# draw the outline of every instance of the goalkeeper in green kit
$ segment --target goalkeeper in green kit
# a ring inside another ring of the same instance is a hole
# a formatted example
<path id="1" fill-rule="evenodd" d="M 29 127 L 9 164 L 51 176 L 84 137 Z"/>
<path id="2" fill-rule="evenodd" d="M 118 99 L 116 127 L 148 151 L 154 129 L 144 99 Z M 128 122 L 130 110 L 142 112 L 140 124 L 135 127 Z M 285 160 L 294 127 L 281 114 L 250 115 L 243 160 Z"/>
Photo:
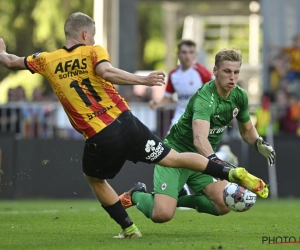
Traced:
<path id="1" fill-rule="evenodd" d="M 246 143 L 256 148 L 258 152 L 268 159 L 269 166 L 275 163 L 275 152 L 272 147 L 261 138 L 258 134 L 250 119 L 248 108 L 248 98 L 246 93 L 243 89 L 236 85 L 239 75 L 242 62 L 242 56 L 240 50 L 233 48 L 220 50 L 215 57 L 215 64 L 213 71 L 215 79 L 205 84 L 191 97 L 184 113 L 178 121 L 173 126 L 164 141 L 169 146 L 179 152 L 196 152 L 214 161 L 224 163 L 231 167 L 235 166 L 220 160 L 216 155 L 216 147 L 220 141 L 225 130 L 233 118 L 236 118 L 241 136 Z M 154 172 L 154 189 L 152 194 L 146 193 L 146 186 L 142 183 L 138 183 L 129 191 L 119 196 L 123 206 L 127 208 L 134 205 L 149 218 L 158 223 L 166 222 L 172 219 L 175 213 L 177 207 L 188 207 L 196 209 L 199 212 L 208 213 L 214 215 L 222 215 L 227 214 L 230 210 L 225 204 L 223 200 L 223 192 L 224 188 L 228 182 L 225 180 L 217 180 L 212 176 L 182 168 L 167 168 L 156 164 Z M 256 187 L 249 191 L 254 192 L 262 198 L 267 198 L 268 194 L 268 189 L 263 181 Z M 196 193 L 192 195 L 179 195 L 185 183 Z M 248 181 L 251 182 L 251 174 Z M 243 183 L 236 183 L 242 186 Z"/>

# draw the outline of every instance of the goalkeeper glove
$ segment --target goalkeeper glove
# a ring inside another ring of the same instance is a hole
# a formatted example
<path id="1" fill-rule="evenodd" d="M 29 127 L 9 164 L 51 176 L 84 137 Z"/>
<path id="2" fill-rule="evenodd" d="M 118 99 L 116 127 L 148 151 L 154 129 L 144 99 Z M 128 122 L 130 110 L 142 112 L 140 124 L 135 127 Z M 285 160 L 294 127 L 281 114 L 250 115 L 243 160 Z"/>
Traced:
<path id="1" fill-rule="evenodd" d="M 276 154 L 272 146 L 268 143 L 264 141 L 262 137 L 258 137 L 258 138 L 255 142 L 255 144 L 256 150 L 266 158 L 267 158 L 268 162 L 268 163 L 270 166 L 274 164 L 275 164 L 276 158 Z"/>
<path id="2" fill-rule="evenodd" d="M 214 153 L 213 153 L 209 155 L 208 158 L 208 159 L 218 163 L 222 165 L 231 169 L 232 168 L 237 168 L 236 166 L 228 162 L 224 161 L 223 161 L 217 157 L 218 156 Z"/>

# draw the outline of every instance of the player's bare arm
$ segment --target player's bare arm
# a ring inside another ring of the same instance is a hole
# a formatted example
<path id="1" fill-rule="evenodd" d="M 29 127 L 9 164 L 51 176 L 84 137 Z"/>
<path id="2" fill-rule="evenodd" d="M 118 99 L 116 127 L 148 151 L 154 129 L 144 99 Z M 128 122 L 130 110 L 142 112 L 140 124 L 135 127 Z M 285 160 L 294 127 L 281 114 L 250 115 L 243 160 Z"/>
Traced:
<path id="1" fill-rule="evenodd" d="M 205 120 L 195 119 L 192 123 L 193 132 L 194 144 L 197 149 L 203 156 L 207 157 L 212 154 L 214 153 L 214 152 L 208 139 L 210 124 L 209 122 Z"/>
<path id="2" fill-rule="evenodd" d="M 0 39 L 0 63 L 5 67 L 11 70 L 20 70 L 27 69 L 24 62 L 24 57 L 19 57 L 15 55 L 11 54 L 8 54 L 6 51 L 6 46 L 4 41 L 1 37 Z"/>
<path id="3" fill-rule="evenodd" d="M 259 136 L 254 126 L 251 121 L 250 119 L 248 122 L 244 123 L 238 122 L 238 126 L 239 128 L 240 134 L 243 140 L 247 143 L 252 146 L 254 146 L 255 142 L 258 138 Z"/>
<path id="4" fill-rule="evenodd" d="M 99 64 L 98 64 L 95 70 L 97 75 L 106 80 L 114 84 L 121 85 L 136 85 L 157 86 L 161 86 L 166 83 L 165 82 L 165 75 L 163 71 L 155 71 L 151 72 L 148 76 L 142 76 L 133 74 L 113 67 L 109 62 L 103 62 Z"/>

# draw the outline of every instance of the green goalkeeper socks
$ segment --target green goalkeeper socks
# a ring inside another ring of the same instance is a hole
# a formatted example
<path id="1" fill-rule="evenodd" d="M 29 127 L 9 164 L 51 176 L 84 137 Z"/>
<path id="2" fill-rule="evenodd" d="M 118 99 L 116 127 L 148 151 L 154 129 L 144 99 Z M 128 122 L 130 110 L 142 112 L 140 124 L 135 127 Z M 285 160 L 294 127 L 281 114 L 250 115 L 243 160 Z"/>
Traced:
<path id="1" fill-rule="evenodd" d="M 177 207 L 187 207 L 195 209 L 200 213 L 205 213 L 218 216 L 218 214 L 213 204 L 209 198 L 204 194 L 200 194 L 202 195 L 185 195 L 179 198 L 178 200 Z"/>
<path id="2" fill-rule="evenodd" d="M 134 192 L 132 195 L 132 200 L 134 204 L 136 204 L 137 209 L 138 209 L 148 218 L 152 219 L 152 213 L 154 205 L 154 197 L 152 194 L 140 192 Z"/>

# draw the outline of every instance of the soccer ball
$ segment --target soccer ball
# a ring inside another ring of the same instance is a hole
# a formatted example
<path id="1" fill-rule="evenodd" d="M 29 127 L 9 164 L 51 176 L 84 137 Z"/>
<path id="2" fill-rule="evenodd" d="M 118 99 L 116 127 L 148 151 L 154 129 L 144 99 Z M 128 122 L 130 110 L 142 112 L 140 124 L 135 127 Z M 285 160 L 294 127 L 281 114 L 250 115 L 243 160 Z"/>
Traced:
<path id="1" fill-rule="evenodd" d="M 235 183 L 228 183 L 225 187 L 223 193 L 223 198 L 226 205 L 228 207 L 233 211 L 238 212 L 243 212 L 248 210 L 255 204 L 257 196 L 253 193 L 247 189 L 244 188 L 240 186 Z"/>

